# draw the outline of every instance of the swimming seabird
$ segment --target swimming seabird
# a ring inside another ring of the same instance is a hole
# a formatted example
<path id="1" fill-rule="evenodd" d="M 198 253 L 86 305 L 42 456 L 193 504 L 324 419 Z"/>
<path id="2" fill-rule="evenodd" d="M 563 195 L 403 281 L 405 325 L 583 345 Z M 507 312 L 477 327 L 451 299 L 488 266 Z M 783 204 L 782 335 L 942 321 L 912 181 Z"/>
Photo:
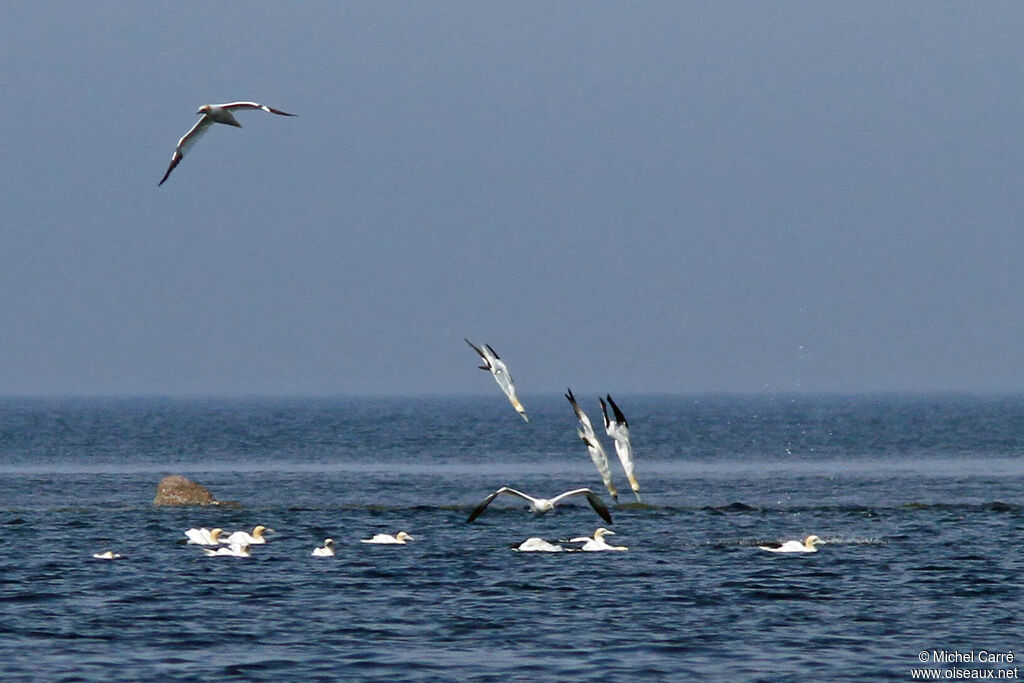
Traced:
<path id="1" fill-rule="evenodd" d="M 570 542 L 582 542 L 585 544 L 579 549 L 586 552 L 605 551 L 626 551 L 629 549 L 624 546 L 613 546 L 607 543 L 604 539 L 604 535 L 615 535 L 615 532 L 602 527 L 595 530 L 593 538 L 585 537 L 575 538 L 570 540 Z"/>
<path id="2" fill-rule="evenodd" d="M 123 557 L 121 555 L 109 550 L 102 553 L 96 553 L 91 556 L 96 559 L 109 560 L 121 559 Z"/>
<path id="3" fill-rule="evenodd" d="M 203 552 L 208 556 L 221 556 L 244 557 L 250 557 L 249 547 L 249 543 L 233 543 L 227 546 L 223 546 L 214 550 L 207 548 L 202 548 Z"/>
<path id="4" fill-rule="evenodd" d="M 818 536 L 813 534 L 806 537 L 803 542 L 795 540 L 789 540 L 783 543 L 769 543 L 757 546 L 761 549 L 770 552 L 787 553 L 808 553 L 817 552 L 816 545 L 824 542 Z"/>
<path id="5" fill-rule="evenodd" d="M 561 552 L 565 549 L 560 545 L 551 543 L 538 537 L 531 537 L 517 546 L 513 546 L 513 549 L 522 552 Z"/>
<path id="6" fill-rule="evenodd" d="M 614 500 L 618 501 L 617 491 L 613 484 L 606 453 L 603 446 L 597 438 L 589 418 L 577 403 L 570 388 L 565 395 L 569 401 L 580 423 L 576 433 L 585 444 L 606 488 Z"/>
<path id="7" fill-rule="evenodd" d="M 377 534 L 369 539 L 362 539 L 361 543 L 380 544 L 404 544 L 409 540 L 414 540 L 416 539 L 405 531 L 400 531 L 394 536 L 387 534 Z"/>
<path id="8" fill-rule="evenodd" d="M 207 546 L 218 545 L 223 542 L 228 542 L 219 538 L 222 533 L 222 529 L 218 528 L 209 529 L 205 528 L 191 528 L 184 532 L 188 539 L 188 544 L 193 544 Z"/>
<path id="9" fill-rule="evenodd" d="M 265 544 L 267 541 L 263 534 L 265 531 L 273 531 L 262 525 L 257 525 L 251 534 L 244 531 L 236 531 L 232 533 L 224 539 L 221 539 L 221 543 L 231 544 L 233 543 L 237 544 L 241 543 L 250 544 Z"/>
<path id="10" fill-rule="evenodd" d="M 332 538 L 325 539 L 323 547 L 316 547 L 312 552 L 312 556 L 316 556 L 320 557 L 327 556 L 335 556 L 334 547 L 334 542 Z"/>
<path id="11" fill-rule="evenodd" d="M 478 366 L 484 370 L 489 370 L 501 389 L 506 395 L 514 408 L 526 422 L 530 422 L 524 408 L 517 397 L 515 387 L 506 365 L 498 356 L 491 346 L 484 344 L 482 348 L 473 345 L 468 339 L 464 339 L 479 355 L 484 360 L 484 365 Z"/>
<path id="12" fill-rule="evenodd" d="M 531 512 L 536 515 L 541 515 L 551 511 L 561 500 L 578 495 L 584 495 L 591 506 L 600 517 L 610 524 L 613 522 L 610 513 L 600 497 L 587 488 L 582 488 L 564 492 L 551 499 L 535 498 L 519 491 L 508 487 L 502 487 L 485 498 L 472 512 L 466 523 L 473 522 L 497 496 L 505 493 L 517 496 L 529 502 Z"/>
<path id="13" fill-rule="evenodd" d="M 634 474 L 633 451 L 630 441 L 628 423 L 624 415 L 608 394 L 607 400 L 613 411 L 613 419 L 609 418 L 605 401 L 599 397 L 606 431 L 614 440 L 616 452 L 625 473 L 638 502 L 640 501 L 639 484 Z"/>
<path id="14" fill-rule="evenodd" d="M 195 113 L 203 115 L 195 124 L 178 142 L 168 169 L 158 185 L 162 185 L 180 162 L 184 155 L 209 128 L 215 123 L 220 123 L 242 128 L 231 112 L 237 109 L 258 109 L 271 113 L 284 116 L 297 116 L 292 114 L 254 102 L 233 102 L 222 104 L 203 104 Z"/>

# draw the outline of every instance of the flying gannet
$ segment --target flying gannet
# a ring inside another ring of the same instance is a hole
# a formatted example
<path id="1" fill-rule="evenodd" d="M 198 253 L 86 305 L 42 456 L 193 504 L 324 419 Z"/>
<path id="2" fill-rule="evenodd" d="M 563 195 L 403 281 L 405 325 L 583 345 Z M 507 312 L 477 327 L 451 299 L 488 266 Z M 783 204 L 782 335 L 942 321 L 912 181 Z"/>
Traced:
<path id="1" fill-rule="evenodd" d="M 205 528 L 191 528 L 184 532 L 188 540 L 188 544 L 193 544 L 207 546 L 218 545 L 224 541 L 219 538 L 222 533 L 222 529 L 218 528 L 209 529 Z"/>
<path id="2" fill-rule="evenodd" d="M 595 530 L 593 538 L 585 537 L 575 538 L 570 540 L 570 542 L 582 542 L 585 544 L 579 550 L 587 552 L 606 551 L 626 551 L 629 549 L 624 546 L 613 546 L 607 543 L 604 539 L 604 535 L 615 535 L 615 532 L 602 527 Z"/>
<path id="3" fill-rule="evenodd" d="M 224 546 L 220 547 L 215 550 L 207 548 L 202 548 L 203 552 L 208 556 L 250 557 L 249 547 L 249 543 L 233 543 L 228 546 Z"/>
<path id="4" fill-rule="evenodd" d="M 335 555 L 334 548 L 334 541 L 330 538 L 325 539 L 323 547 L 316 547 L 312 552 L 312 556 L 322 557 Z"/>
<path id="5" fill-rule="evenodd" d="M 810 553 L 817 552 L 816 545 L 824 542 L 816 535 L 810 535 L 802 542 L 795 540 L 790 540 L 783 543 L 769 543 L 757 546 L 761 549 L 769 552 L 786 553 Z"/>
<path id="6" fill-rule="evenodd" d="M 519 491 L 508 487 L 502 487 L 485 498 L 472 512 L 466 523 L 473 522 L 497 496 L 505 493 L 519 497 L 529 502 L 531 512 L 536 515 L 541 515 L 550 511 L 562 500 L 573 496 L 584 495 L 591 506 L 600 517 L 610 524 L 613 522 L 610 513 L 600 497 L 587 488 L 581 488 L 565 492 L 551 499 L 535 498 Z"/>
<path id="7" fill-rule="evenodd" d="M 588 449 L 589 454 L 599 473 L 606 488 L 613 499 L 617 502 L 618 498 L 617 490 L 613 484 L 606 453 L 603 446 L 597 438 L 589 418 L 577 403 L 571 390 L 567 389 L 565 396 L 571 404 L 579 422 L 577 433 Z"/>
<path id="8" fill-rule="evenodd" d="M 613 419 L 609 418 L 607 408 L 604 399 L 599 398 L 605 426 L 606 433 L 613 438 L 617 455 L 638 502 L 640 501 L 639 484 L 634 474 L 633 451 L 630 440 L 628 423 L 624 415 L 608 394 L 607 400 L 613 411 Z"/>
<path id="9" fill-rule="evenodd" d="M 234 102 L 222 104 L 203 104 L 195 113 L 203 115 L 195 124 L 178 142 L 168 169 L 158 185 L 162 185 L 180 162 L 184 155 L 214 123 L 221 123 L 241 128 L 231 111 L 238 109 L 258 109 L 271 113 L 284 116 L 297 116 L 254 102 Z"/>
<path id="10" fill-rule="evenodd" d="M 400 531 L 394 536 L 387 534 L 377 534 L 369 539 L 362 539 L 361 543 L 378 544 L 404 544 L 409 540 L 415 540 L 415 538 L 404 531 Z"/>
<path id="11" fill-rule="evenodd" d="M 480 348 L 471 343 L 468 339 L 464 339 L 477 353 L 484 360 L 484 365 L 478 366 L 483 370 L 489 370 L 499 386 L 506 395 L 513 407 L 525 421 L 530 422 L 524 408 L 517 397 L 515 387 L 506 365 L 489 345 L 485 344 Z"/>
<path id="12" fill-rule="evenodd" d="M 251 534 L 244 531 L 235 531 L 225 538 L 220 540 L 221 543 L 230 544 L 265 544 L 268 540 L 263 536 L 264 532 L 269 532 L 274 531 L 262 525 L 257 525 Z"/>

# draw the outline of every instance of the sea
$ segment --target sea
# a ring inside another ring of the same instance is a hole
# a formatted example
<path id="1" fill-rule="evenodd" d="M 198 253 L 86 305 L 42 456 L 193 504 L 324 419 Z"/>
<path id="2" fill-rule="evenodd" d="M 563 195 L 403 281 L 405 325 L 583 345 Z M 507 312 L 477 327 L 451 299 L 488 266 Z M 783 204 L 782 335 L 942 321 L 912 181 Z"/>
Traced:
<path id="1" fill-rule="evenodd" d="M 487 395 L 390 398 L 5 398 L 0 401 L 0 675 L 3 681 L 326 680 L 438 681 L 471 680 L 862 681 L 1015 678 L 1024 647 L 1024 395 L 615 395 L 629 422 L 642 500 L 633 495 L 604 433 L 620 501 L 610 498 L 578 436 L 572 408 L 560 394 L 522 397 L 531 421 L 525 424 L 498 391 Z M 537 518 L 515 497 L 501 495 L 471 524 L 465 520 L 479 502 L 502 485 L 547 498 L 576 487 L 590 487 L 608 503 L 614 523 L 605 524 L 581 497 L 568 500 Z M 249 558 L 208 557 L 183 534 L 192 527 L 250 530 L 258 524 L 274 529 Z M 154 507 L 157 483 L 168 474 L 186 475 L 230 506 Z M 603 525 L 625 552 L 521 553 L 512 548 L 531 536 L 557 542 L 590 534 Z M 757 546 L 811 535 L 823 540 L 816 553 L 776 554 Z M 404 545 L 363 545 L 372 534 L 404 530 L 415 538 Z M 598 400 L 577 393 L 577 398 L 601 432 Z M 328 536 L 336 541 L 334 558 L 310 555 Z M 123 556 L 110 562 L 92 556 L 107 549 Z"/>

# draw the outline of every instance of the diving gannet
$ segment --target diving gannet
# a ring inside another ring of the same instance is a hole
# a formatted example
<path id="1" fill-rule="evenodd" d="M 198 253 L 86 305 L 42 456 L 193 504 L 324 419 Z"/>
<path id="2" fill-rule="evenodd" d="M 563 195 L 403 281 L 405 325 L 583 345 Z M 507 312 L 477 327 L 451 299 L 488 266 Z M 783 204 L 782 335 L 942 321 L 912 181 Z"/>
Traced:
<path id="1" fill-rule="evenodd" d="M 415 540 L 415 538 L 404 531 L 400 531 L 394 536 L 387 534 L 377 534 L 369 539 L 362 539 L 361 543 L 378 544 L 405 544 L 407 540 Z"/>
<path id="2" fill-rule="evenodd" d="M 203 115 L 195 124 L 178 142 L 168 169 L 158 185 L 162 185 L 180 162 L 186 152 L 190 149 L 209 127 L 216 123 L 221 123 L 237 127 L 241 127 L 231 112 L 236 109 L 259 109 L 271 113 L 284 116 L 297 116 L 254 102 L 234 102 L 222 104 L 203 104 L 196 113 Z"/>
<path id="3" fill-rule="evenodd" d="M 613 484 L 606 453 L 602 445 L 597 438 L 589 418 L 577 403 L 570 388 L 565 395 L 571 405 L 579 422 L 577 433 L 580 439 L 585 443 L 590 456 L 598 471 L 607 490 L 614 500 L 618 501 L 617 491 Z"/>
<path id="4" fill-rule="evenodd" d="M 497 496 L 505 493 L 520 497 L 530 503 L 530 511 L 536 515 L 541 515 L 550 511 L 561 501 L 566 498 L 578 495 L 584 495 L 591 506 L 600 517 L 610 524 L 613 522 L 610 513 L 600 497 L 587 488 L 581 488 L 565 492 L 551 499 L 535 498 L 519 491 L 508 487 L 502 487 L 485 498 L 472 512 L 466 523 L 473 522 Z"/>
<path id="5" fill-rule="evenodd" d="M 468 339 L 464 339 L 479 355 L 484 360 L 484 365 L 478 366 L 483 370 L 489 370 L 501 389 L 505 393 L 513 407 L 525 421 L 530 422 L 524 408 L 517 397 L 515 387 L 506 365 L 498 356 L 491 346 L 484 344 L 482 348 L 473 345 Z"/>
<path id="6" fill-rule="evenodd" d="M 639 484 L 634 474 L 633 451 L 630 441 L 628 423 L 624 415 L 608 394 L 607 400 L 613 411 L 614 419 L 609 418 L 605 401 L 599 397 L 606 431 L 614 440 L 616 452 L 625 473 L 638 502 L 640 501 Z"/>
<path id="7" fill-rule="evenodd" d="M 817 552 L 816 545 L 824 542 L 816 535 L 810 535 L 802 542 L 795 540 L 790 540 L 783 543 L 770 543 L 758 546 L 760 549 L 771 552 L 786 553 L 808 553 Z"/>
<path id="8" fill-rule="evenodd" d="M 565 550 L 561 545 L 553 544 L 538 537 L 531 537 L 517 546 L 513 546 L 513 549 L 522 552 L 561 552 Z"/>
<path id="9" fill-rule="evenodd" d="M 327 556 L 335 556 L 334 547 L 334 541 L 330 538 L 325 539 L 323 547 L 316 547 L 312 552 L 312 556 L 322 557 Z"/>
<path id="10" fill-rule="evenodd" d="M 188 539 L 188 544 L 193 544 L 206 546 L 217 545 L 225 541 L 219 538 L 222 533 L 222 529 L 218 528 L 209 529 L 203 528 L 191 528 L 184 532 Z"/>
<path id="11" fill-rule="evenodd" d="M 249 543 L 233 543 L 228 546 L 223 546 L 215 550 L 207 548 L 202 548 L 203 552 L 208 556 L 250 557 L 249 547 Z"/>
<path id="12" fill-rule="evenodd" d="M 624 546 L 613 546 L 607 543 L 604 539 L 604 535 L 615 535 L 615 532 L 604 528 L 598 528 L 594 533 L 593 538 L 585 537 L 571 539 L 570 542 L 583 542 L 584 544 L 579 550 L 587 552 L 606 551 L 626 551 L 629 549 Z"/>
<path id="13" fill-rule="evenodd" d="M 243 543 L 248 544 L 265 544 L 267 540 L 263 535 L 264 532 L 274 531 L 262 525 L 257 525 L 251 534 L 244 531 L 236 531 L 232 533 L 224 539 L 221 539 L 220 543 L 230 544 L 234 543 L 239 544 Z"/>

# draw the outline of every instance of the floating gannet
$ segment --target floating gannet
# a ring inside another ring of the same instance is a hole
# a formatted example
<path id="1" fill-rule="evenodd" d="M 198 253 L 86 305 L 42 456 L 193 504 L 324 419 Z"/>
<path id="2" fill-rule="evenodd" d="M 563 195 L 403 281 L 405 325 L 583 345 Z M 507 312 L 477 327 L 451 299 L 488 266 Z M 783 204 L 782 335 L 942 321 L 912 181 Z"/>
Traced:
<path id="1" fill-rule="evenodd" d="M 565 549 L 560 545 L 551 543 L 538 537 L 531 537 L 517 546 L 513 546 L 513 549 L 522 552 L 561 552 Z"/>
<path id="2" fill-rule="evenodd" d="M 220 543 L 227 542 L 219 538 L 222 533 L 222 529 L 218 528 L 209 529 L 203 528 L 191 528 L 184 532 L 188 539 L 188 544 L 205 545 L 203 546 L 219 545 Z"/>
<path id="3" fill-rule="evenodd" d="M 404 531 L 400 531 L 394 536 L 387 534 L 377 534 L 369 539 L 362 539 L 361 543 L 380 544 L 404 544 L 409 540 L 415 540 L 415 538 Z"/>
<path id="4" fill-rule="evenodd" d="M 335 556 L 334 547 L 334 541 L 330 538 L 325 539 L 323 547 L 316 547 L 312 552 L 312 556 L 322 557 L 327 556 Z"/>
<path id="5" fill-rule="evenodd" d="M 274 531 L 262 525 L 257 525 L 253 530 L 252 535 L 244 531 L 236 531 L 232 533 L 224 539 L 221 539 L 220 543 L 233 544 L 238 544 L 242 543 L 249 544 L 264 544 L 268 541 L 262 534 L 267 531 Z"/>
<path id="6" fill-rule="evenodd" d="M 489 370 L 501 389 L 506 395 L 514 408 L 526 422 L 530 422 L 524 408 L 517 397 L 515 387 L 506 365 L 498 356 L 491 346 L 484 344 L 482 348 L 473 345 L 468 339 L 464 339 L 480 356 L 485 364 L 478 367 L 484 370 Z"/>
<path id="7" fill-rule="evenodd" d="M 571 539 L 570 542 L 583 542 L 584 544 L 579 550 L 589 552 L 604 551 L 626 551 L 629 549 L 624 546 L 613 546 L 607 543 L 604 539 L 604 535 L 615 535 L 615 532 L 604 528 L 598 528 L 594 533 L 593 538 L 583 537 Z"/>
<path id="8" fill-rule="evenodd" d="M 633 451 L 630 441 L 628 423 L 624 415 L 613 401 L 610 395 L 607 395 L 607 400 L 613 411 L 614 419 L 609 419 L 604 399 L 599 398 L 606 431 L 614 440 L 616 452 L 625 473 L 638 502 L 640 501 L 639 484 L 634 474 Z"/>
<path id="9" fill-rule="evenodd" d="M 816 535 L 810 535 L 802 542 L 795 540 L 790 540 L 783 543 L 770 543 L 758 546 L 760 549 L 771 552 L 786 553 L 810 553 L 817 552 L 816 545 L 824 542 Z"/>
<path id="10" fill-rule="evenodd" d="M 110 560 L 121 559 L 122 555 L 113 552 L 108 550 L 102 553 L 96 553 L 91 556 L 96 559 L 106 560 Z"/>
<path id="11" fill-rule="evenodd" d="M 260 109 L 267 112 L 284 116 L 297 116 L 254 102 L 233 102 L 222 104 L 203 104 L 196 113 L 203 115 L 195 124 L 178 142 L 168 169 L 158 185 L 162 185 L 180 162 L 184 155 L 209 128 L 215 123 L 220 123 L 242 128 L 231 112 L 236 109 Z"/>
<path id="12" fill-rule="evenodd" d="M 250 557 L 249 547 L 249 543 L 233 543 L 228 546 L 223 546 L 214 550 L 207 548 L 202 548 L 203 552 L 208 556 L 221 556 L 244 557 Z"/>
<path id="13" fill-rule="evenodd" d="M 565 492 L 552 499 L 535 498 L 519 491 L 508 487 L 502 487 L 485 498 L 473 511 L 467 520 L 467 523 L 473 522 L 497 496 L 506 493 L 522 498 L 530 503 L 530 511 L 536 515 L 541 515 L 551 511 L 561 500 L 578 495 L 584 495 L 591 506 L 600 517 L 610 524 L 613 522 L 610 513 L 600 497 L 587 488 L 581 488 Z"/>
<path id="14" fill-rule="evenodd" d="M 612 480 L 606 453 L 602 445 L 597 438 L 589 418 L 577 403 L 571 389 L 567 389 L 565 396 L 571 404 L 579 422 L 577 433 L 586 446 L 590 456 L 598 471 L 607 490 L 614 500 L 618 502 L 618 495 Z"/>

